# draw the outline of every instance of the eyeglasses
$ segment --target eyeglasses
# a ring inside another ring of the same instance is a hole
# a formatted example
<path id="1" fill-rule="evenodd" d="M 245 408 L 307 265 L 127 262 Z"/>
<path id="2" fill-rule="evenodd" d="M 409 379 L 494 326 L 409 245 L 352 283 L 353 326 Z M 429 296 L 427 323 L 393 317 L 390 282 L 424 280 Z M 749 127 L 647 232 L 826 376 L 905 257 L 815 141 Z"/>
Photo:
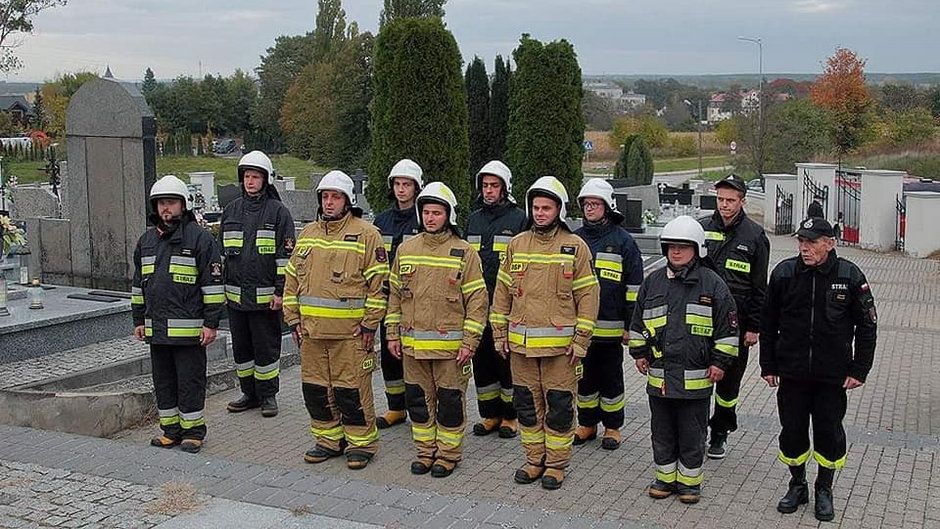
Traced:
<path id="1" fill-rule="evenodd" d="M 604 203 L 602 202 L 591 202 L 585 201 L 582 205 L 583 209 L 587 210 L 588 209 L 595 209 L 604 207 Z"/>

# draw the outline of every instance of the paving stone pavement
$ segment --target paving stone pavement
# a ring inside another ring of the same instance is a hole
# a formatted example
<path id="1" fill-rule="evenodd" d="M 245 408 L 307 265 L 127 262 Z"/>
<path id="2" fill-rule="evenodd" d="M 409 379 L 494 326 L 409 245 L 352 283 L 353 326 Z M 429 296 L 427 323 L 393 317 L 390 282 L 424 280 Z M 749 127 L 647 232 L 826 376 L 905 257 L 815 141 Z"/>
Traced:
<path id="1" fill-rule="evenodd" d="M 656 502 L 644 495 L 652 473 L 649 421 L 643 378 L 625 365 L 628 403 L 621 450 L 608 453 L 596 441 L 577 448 L 563 489 L 554 491 L 511 483 L 512 471 L 524 461 L 519 441 L 467 435 L 464 460 L 447 480 L 409 474 L 409 464 L 415 454 L 406 425 L 383 431 L 379 454 L 366 470 L 351 472 L 340 459 L 314 466 L 303 463 L 301 454 L 312 445 L 296 367 L 284 369 L 279 399 L 282 414 L 270 420 L 253 413 L 226 414 L 225 403 L 236 396 L 234 390 L 213 395 L 207 402 L 209 436 L 203 454 L 196 456 L 144 447 L 155 426 L 124 432 L 109 441 L 0 426 L 0 438 L 14 437 L 14 443 L 0 443 L 0 460 L 39 464 L 152 486 L 175 480 L 188 482 L 209 496 L 282 508 L 304 507 L 311 513 L 395 527 L 589 527 L 684 527 L 694 523 L 699 528 L 784 527 L 826 527 L 814 519 L 811 505 L 789 516 L 777 513 L 774 506 L 786 487 L 788 471 L 776 461 L 778 427 L 775 395 L 758 377 L 757 355 L 753 348 L 742 394 L 740 429 L 732 435 L 727 459 L 707 462 L 702 502 L 690 507 L 671 499 Z M 940 263 L 839 247 L 839 253 L 853 260 L 867 273 L 879 308 L 879 341 L 874 368 L 865 386 L 850 392 L 846 426 L 850 442 L 848 464 L 835 480 L 836 527 L 940 527 L 940 386 L 931 383 L 940 376 L 940 360 L 932 353 L 940 349 Z M 773 236 L 772 262 L 794 254 L 794 239 Z M 381 376 L 374 376 L 377 412 L 385 411 Z M 478 419 L 472 385 L 467 397 L 470 422 Z"/>

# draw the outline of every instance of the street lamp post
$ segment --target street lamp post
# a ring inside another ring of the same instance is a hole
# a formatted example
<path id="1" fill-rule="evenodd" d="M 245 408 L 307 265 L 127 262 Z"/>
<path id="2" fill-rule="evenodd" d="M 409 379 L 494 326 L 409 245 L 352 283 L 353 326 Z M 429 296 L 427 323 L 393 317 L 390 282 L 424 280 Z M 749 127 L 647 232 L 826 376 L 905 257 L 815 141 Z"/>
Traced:
<path id="1" fill-rule="evenodd" d="M 763 120 L 763 93 L 762 89 L 763 81 L 762 54 L 762 39 L 758 37 L 749 37 L 739 36 L 738 40 L 750 42 L 757 44 L 759 52 L 759 74 L 758 105 L 759 117 L 758 130 L 758 147 L 761 161 L 763 158 Z M 763 182 L 762 167 L 759 167 L 759 176 Z"/>

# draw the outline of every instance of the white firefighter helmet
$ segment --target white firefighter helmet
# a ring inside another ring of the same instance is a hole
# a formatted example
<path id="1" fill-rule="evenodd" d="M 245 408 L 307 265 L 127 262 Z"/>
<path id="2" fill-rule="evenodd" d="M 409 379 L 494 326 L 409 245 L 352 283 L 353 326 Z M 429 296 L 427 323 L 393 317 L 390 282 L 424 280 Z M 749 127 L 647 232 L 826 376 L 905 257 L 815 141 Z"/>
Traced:
<path id="1" fill-rule="evenodd" d="M 589 197 L 600 199 L 607 205 L 608 212 L 607 213 L 611 219 L 615 224 L 620 224 L 624 218 L 622 214 L 618 211 L 616 202 L 613 195 L 614 191 L 612 186 L 607 180 L 600 178 L 591 178 L 585 183 L 579 193 L 578 198 L 579 204 L 583 211 L 583 199 Z"/>
<path id="2" fill-rule="evenodd" d="M 680 243 L 691 244 L 695 246 L 698 257 L 705 257 L 707 254 L 707 249 L 705 245 L 705 233 L 701 224 L 692 217 L 687 215 L 683 215 L 678 217 L 667 223 L 660 235 L 663 256 L 668 254 L 668 243 Z"/>
<path id="3" fill-rule="evenodd" d="M 441 182 L 431 182 L 423 189 L 416 199 L 417 211 L 419 223 L 423 225 L 421 214 L 422 205 L 427 202 L 445 205 L 449 211 L 449 224 L 453 226 L 457 226 L 457 215 L 456 210 L 457 204 L 457 200 L 455 195 L 450 188 Z"/>
<path id="4" fill-rule="evenodd" d="M 192 211 L 193 207 L 192 200 L 188 187 L 184 182 L 174 175 L 165 175 L 155 182 L 151 188 L 149 197 L 154 211 L 157 209 L 156 203 L 158 198 L 178 198 L 183 200 L 184 206 L 186 211 Z"/>
<path id="5" fill-rule="evenodd" d="M 267 184 L 273 185 L 275 177 L 275 173 L 272 162 L 269 157 L 259 150 L 254 150 L 242 156 L 238 163 L 237 171 L 239 182 L 243 182 L 244 172 L 249 169 L 255 169 L 265 174 Z"/>
<path id="6" fill-rule="evenodd" d="M 352 179 L 345 173 L 339 170 L 332 170 L 323 176 L 316 188 L 316 192 L 318 204 L 322 202 L 321 197 L 323 191 L 330 190 L 343 193 L 347 198 L 350 208 L 356 207 L 357 202 Z"/>
<path id="7" fill-rule="evenodd" d="M 483 176 L 489 175 L 497 177 L 502 180 L 505 190 L 507 199 L 515 204 L 515 199 L 512 194 L 512 173 L 508 166 L 501 161 L 497 160 L 493 160 L 486 163 L 477 173 L 475 182 L 477 190 L 482 190 L 482 180 Z"/>
<path id="8" fill-rule="evenodd" d="M 566 209 L 566 204 L 569 200 L 567 191 L 562 183 L 555 176 L 542 176 L 535 181 L 526 192 L 526 213 L 530 218 L 534 196 L 546 195 L 560 202 L 560 211 L 558 221 L 564 223 L 567 212 Z"/>
<path id="9" fill-rule="evenodd" d="M 388 175 L 387 182 L 389 189 L 393 189 L 393 178 L 406 178 L 414 181 L 418 190 L 424 188 L 423 177 L 423 170 L 417 163 L 412 160 L 406 158 L 397 162 L 392 168 Z"/>

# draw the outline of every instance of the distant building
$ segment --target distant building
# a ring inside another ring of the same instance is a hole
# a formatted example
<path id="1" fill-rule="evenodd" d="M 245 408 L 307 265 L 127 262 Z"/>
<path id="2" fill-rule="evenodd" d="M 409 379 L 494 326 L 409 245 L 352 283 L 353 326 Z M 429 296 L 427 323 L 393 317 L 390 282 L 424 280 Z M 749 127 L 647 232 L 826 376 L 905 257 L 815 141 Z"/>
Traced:
<path id="1" fill-rule="evenodd" d="M 0 95 L 0 111 L 12 114 L 15 119 L 20 126 L 25 127 L 29 126 L 30 121 L 33 116 L 33 108 L 24 95 Z"/>
<path id="2" fill-rule="evenodd" d="M 709 101 L 707 109 L 707 121 L 711 124 L 717 123 L 731 118 L 733 114 L 728 108 L 728 103 L 729 95 L 724 93 L 717 93 L 712 95 Z"/>
<path id="3" fill-rule="evenodd" d="M 619 112 L 625 112 L 636 107 L 643 106 L 646 102 L 646 96 L 642 94 L 637 94 L 631 91 L 626 93 L 620 87 L 610 83 L 596 81 L 592 82 L 588 82 L 583 85 L 584 90 L 590 91 L 598 96 L 611 102 L 611 106 Z"/>

